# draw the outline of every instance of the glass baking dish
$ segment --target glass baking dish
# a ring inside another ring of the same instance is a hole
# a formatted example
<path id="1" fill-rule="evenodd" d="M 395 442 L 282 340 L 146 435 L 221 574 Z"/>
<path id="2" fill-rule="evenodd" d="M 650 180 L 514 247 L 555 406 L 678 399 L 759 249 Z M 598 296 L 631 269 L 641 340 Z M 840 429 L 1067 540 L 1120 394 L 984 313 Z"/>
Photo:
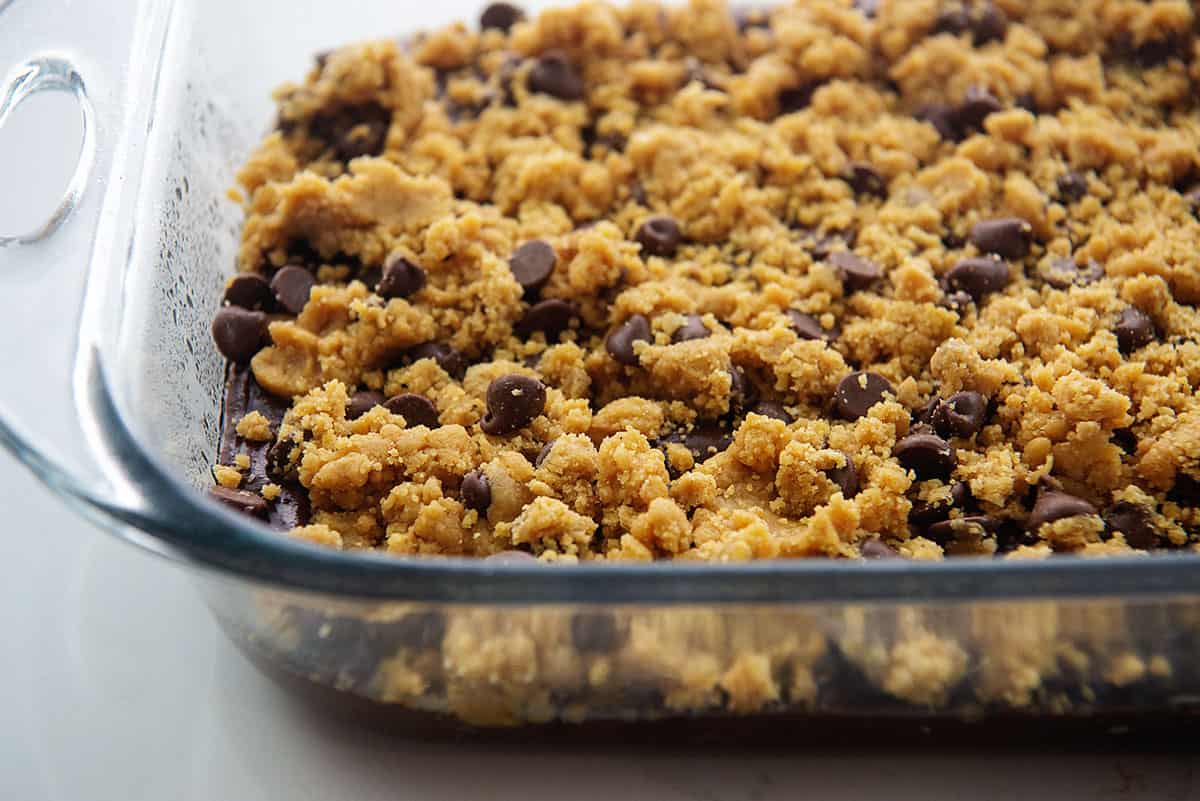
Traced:
<path id="1" fill-rule="evenodd" d="M 270 88 L 305 71 L 311 53 L 338 43 L 475 17 L 476 0 L 423 7 L 356 0 L 304 8 L 277 0 L 120 0 L 83 4 L 59 0 L 0 2 L 2 63 L 11 66 L 0 95 L 0 122 L 34 91 L 63 91 L 77 99 L 86 129 L 75 176 L 56 215 L 38 232 L 0 237 L 0 324 L 6 339 L 0 440 L 69 503 L 98 525 L 187 567 L 228 635 L 257 663 L 340 711 L 362 713 L 417 732 L 611 733 L 622 739 L 738 739 L 766 731 L 775 742 L 827 741 L 832 733 L 996 738 L 1083 732 L 1143 744 L 1153 733 L 1171 737 L 1200 713 L 1200 564 L 1195 556 L 1019 561 L 784 561 L 731 565 L 573 565 L 409 558 L 329 551 L 281 535 L 208 501 L 202 492 L 215 458 L 224 367 L 207 333 L 225 278 L 233 269 L 241 209 L 224 194 L 271 116 Z M 46 547 L 71 547 L 48 533 Z"/>

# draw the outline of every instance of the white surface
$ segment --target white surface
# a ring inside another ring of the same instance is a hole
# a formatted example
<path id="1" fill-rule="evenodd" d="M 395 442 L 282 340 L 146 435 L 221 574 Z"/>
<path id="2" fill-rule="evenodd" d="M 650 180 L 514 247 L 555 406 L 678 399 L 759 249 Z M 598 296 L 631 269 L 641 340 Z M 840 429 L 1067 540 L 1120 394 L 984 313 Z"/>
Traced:
<path id="1" fill-rule="evenodd" d="M 314 717 L 257 672 L 221 637 L 185 573 L 166 562 L 136 551 L 80 521 L 6 455 L 0 455 L 0 504 L 6 523 L 0 542 L 0 690 L 0 799 L 27 801 L 337 801 L 415 800 L 500 801 L 651 799 L 658 801 L 776 801 L 886 798 L 892 801 L 1055 799 L 1182 801 L 1200 797 L 1193 780 L 1194 759 L 1164 756 L 999 756 L 994 753 L 935 756 L 834 753 L 723 757 L 713 752 L 621 754 L 590 749 L 555 753 L 552 759 L 515 748 L 449 746 L 378 737 Z"/>
<path id="2" fill-rule="evenodd" d="M 721 757 L 713 752 L 618 754 L 593 749 L 555 753 L 552 758 L 513 748 L 470 748 L 385 739 L 313 718 L 249 666 L 220 635 L 185 574 L 167 563 L 135 551 L 83 523 L 5 454 L 0 453 L 0 634 L 0 801 L 246 801 L 505 800 L 765 801 L 887 798 L 891 801 L 1050 799 L 1113 799 L 1175 801 L 1200 797 L 1193 784 L 1194 760 L 1175 757 L 999 756 L 993 753 L 927 757 L 837 753 Z M 15 162 L 4 157 L 35 141 L 50 152 L 71 152 L 78 134 L 39 115 L 0 132 L 0 183 L 25 190 L 0 194 L 0 220 L 10 222 L 40 206 L 29 194 L 63 183 L 68 170 L 48 170 L 44 161 L 24 155 Z"/>

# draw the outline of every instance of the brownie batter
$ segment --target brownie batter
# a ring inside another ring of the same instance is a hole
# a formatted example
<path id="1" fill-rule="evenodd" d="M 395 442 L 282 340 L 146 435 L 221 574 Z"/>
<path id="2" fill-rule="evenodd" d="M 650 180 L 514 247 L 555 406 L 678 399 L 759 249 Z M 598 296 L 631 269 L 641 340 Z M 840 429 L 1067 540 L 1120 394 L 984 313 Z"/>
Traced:
<path id="1" fill-rule="evenodd" d="M 359 43 L 321 54 L 304 80 L 278 89 L 278 121 L 239 173 L 245 215 L 238 267 L 212 328 L 217 348 L 234 365 L 231 403 L 217 497 L 310 540 L 341 548 L 476 557 L 521 550 L 544 561 L 838 557 L 938 559 L 950 554 L 1042 558 L 1058 551 L 1091 555 L 1190 547 L 1200 531 L 1200 249 L 1200 122 L 1194 10 L 1183 0 L 999 0 L 993 2 L 805 0 L 766 11 L 737 14 L 716 0 L 695 0 L 679 8 L 591 2 L 529 18 L 509 3 L 488 6 L 476 31 L 459 24 L 409 40 Z"/>

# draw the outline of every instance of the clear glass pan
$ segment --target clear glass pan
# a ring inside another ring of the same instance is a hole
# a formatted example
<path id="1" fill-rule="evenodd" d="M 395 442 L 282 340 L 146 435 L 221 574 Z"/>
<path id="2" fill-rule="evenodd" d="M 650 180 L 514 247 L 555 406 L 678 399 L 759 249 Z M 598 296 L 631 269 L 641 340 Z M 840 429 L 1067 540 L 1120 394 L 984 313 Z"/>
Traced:
<path id="1" fill-rule="evenodd" d="M 271 119 L 270 88 L 303 73 L 311 53 L 340 42 L 418 29 L 476 15 L 475 0 L 422 7 L 358 0 L 304 7 L 278 0 L 126 0 L 81 4 L 61 0 L 0 2 L 0 63 L 12 67 L 0 91 L 0 123 L 32 91 L 67 91 L 78 99 L 87 130 L 74 183 L 55 219 L 35 233 L 0 237 L 0 313 L 6 380 L 0 399 L 0 440 L 85 516 L 120 536 L 194 568 L 217 616 L 240 645 L 280 671 L 349 695 L 477 725 L 740 716 L 759 718 L 989 719 L 1006 716 L 1145 721 L 1187 720 L 1200 706 L 1200 566 L 1195 556 L 1025 562 L 960 560 L 941 563 L 789 561 L 735 565 L 545 566 L 333 552 L 293 541 L 215 505 L 200 494 L 215 456 L 223 369 L 207 331 L 225 277 L 233 268 L 241 211 L 224 197 L 234 172 Z"/>

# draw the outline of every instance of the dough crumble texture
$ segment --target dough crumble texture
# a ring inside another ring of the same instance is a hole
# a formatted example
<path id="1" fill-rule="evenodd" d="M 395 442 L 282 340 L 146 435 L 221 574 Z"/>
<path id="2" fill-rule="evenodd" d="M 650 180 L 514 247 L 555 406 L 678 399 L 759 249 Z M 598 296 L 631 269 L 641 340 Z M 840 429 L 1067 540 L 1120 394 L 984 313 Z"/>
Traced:
<path id="1" fill-rule="evenodd" d="M 350 44 L 319 55 L 303 79 L 277 89 L 277 122 L 237 174 L 245 211 L 238 268 L 213 327 L 217 345 L 233 364 L 221 463 L 214 475 L 231 496 L 299 538 L 337 548 L 484 557 L 516 550 L 551 561 L 993 557 L 1031 559 L 1192 548 L 1200 528 L 1200 316 L 1200 131 L 1196 15 L 1188 2 L 1001 0 L 993 2 L 803 0 L 750 14 L 711 0 L 674 5 L 586 3 L 533 16 L 489 8 L 484 29 L 458 24 L 410 38 Z M 749 688 L 761 667 L 747 658 L 722 681 Z M 913 641 L 914 653 L 933 653 L 952 670 L 961 656 Z M 921 675 L 891 676 L 897 688 Z"/>

